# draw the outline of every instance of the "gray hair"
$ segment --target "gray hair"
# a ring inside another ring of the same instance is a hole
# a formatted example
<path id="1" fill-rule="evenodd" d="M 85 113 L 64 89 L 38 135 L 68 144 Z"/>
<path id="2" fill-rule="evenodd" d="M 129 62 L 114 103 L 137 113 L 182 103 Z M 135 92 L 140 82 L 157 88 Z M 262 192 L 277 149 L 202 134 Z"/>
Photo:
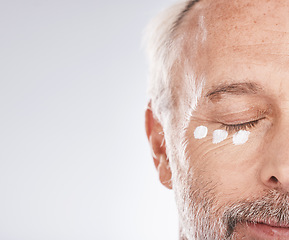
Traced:
<path id="1" fill-rule="evenodd" d="M 150 22 L 146 30 L 145 40 L 149 62 L 149 80 L 148 95 L 151 102 L 151 108 L 156 118 L 162 123 L 167 119 L 173 104 L 171 83 L 173 66 L 178 60 L 181 50 L 182 38 L 177 38 L 174 33 L 180 23 L 188 10 L 199 0 L 183 0 L 162 12 Z"/>

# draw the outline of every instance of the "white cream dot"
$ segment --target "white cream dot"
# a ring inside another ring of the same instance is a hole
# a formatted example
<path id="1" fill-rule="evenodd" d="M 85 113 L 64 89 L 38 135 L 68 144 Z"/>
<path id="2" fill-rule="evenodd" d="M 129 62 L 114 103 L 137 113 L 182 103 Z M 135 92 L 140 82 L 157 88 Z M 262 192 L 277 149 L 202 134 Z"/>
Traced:
<path id="1" fill-rule="evenodd" d="M 208 132 L 208 131 L 207 127 L 203 126 L 199 126 L 195 129 L 194 134 L 195 139 L 202 139 L 206 137 Z"/>
<path id="2" fill-rule="evenodd" d="M 215 144 L 219 143 L 223 141 L 227 138 L 228 134 L 229 133 L 225 130 L 217 129 L 219 130 L 215 130 L 213 133 L 213 143 Z"/>
<path id="3" fill-rule="evenodd" d="M 247 142 L 249 137 L 250 133 L 249 131 L 241 130 L 239 131 L 233 135 L 233 144 L 236 145 L 241 145 Z"/>

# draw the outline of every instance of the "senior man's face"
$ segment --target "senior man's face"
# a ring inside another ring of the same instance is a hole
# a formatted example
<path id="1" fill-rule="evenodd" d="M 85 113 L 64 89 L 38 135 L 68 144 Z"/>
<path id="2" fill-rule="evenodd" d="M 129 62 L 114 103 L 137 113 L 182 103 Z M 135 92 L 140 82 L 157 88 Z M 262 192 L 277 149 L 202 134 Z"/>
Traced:
<path id="1" fill-rule="evenodd" d="M 175 116 L 171 122 L 171 127 L 164 128 L 154 119 L 149 109 L 147 112 L 147 131 L 154 154 L 154 159 L 163 185 L 174 188 L 179 210 L 181 234 L 182 239 L 289 239 L 289 86 L 289 0 L 256 1 L 240 0 L 233 1 L 225 0 L 211 1 L 203 0 L 196 4 L 187 15 L 177 31 L 184 39 L 182 55 L 183 62 L 177 66 L 175 72 L 173 97 L 175 101 L 174 110 Z M 195 83 L 203 90 L 193 92 L 189 85 Z M 197 105 L 189 106 L 194 94 L 198 94 Z M 185 113 L 189 108 L 194 109 L 189 119 Z M 158 134 L 163 130 L 166 146 L 162 145 L 163 135 Z"/>

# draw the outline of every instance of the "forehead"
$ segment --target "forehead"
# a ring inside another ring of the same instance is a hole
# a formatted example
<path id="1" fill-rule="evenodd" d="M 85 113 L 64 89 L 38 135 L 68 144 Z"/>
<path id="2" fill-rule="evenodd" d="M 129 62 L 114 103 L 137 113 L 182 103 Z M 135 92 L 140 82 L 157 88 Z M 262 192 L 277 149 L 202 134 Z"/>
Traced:
<path id="1" fill-rule="evenodd" d="M 224 45 L 241 42 L 248 43 L 253 42 L 256 40 L 272 40 L 277 37 L 280 37 L 280 34 L 289 32 L 289 17 L 288 13 L 289 7 L 289 0 L 260 0 L 256 1 L 248 0 L 202 0 L 194 5 L 183 20 L 178 31 L 186 36 L 192 38 L 185 40 L 187 44 L 197 43 L 193 41 L 198 40 L 197 44 L 204 43 L 206 39 L 208 41 L 206 42 Z M 200 35 L 206 35 L 206 37 L 200 38 Z"/>
<path id="2" fill-rule="evenodd" d="M 182 54 L 188 67 L 192 69 L 196 75 L 205 75 L 209 85 L 221 81 L 240 81 L 247 79 L 258 81 L 257 73 L 264 83 L 270 81 L 268 75 L 277 74 L 289 75 L 288 71 L 289 67 L 289 0 L 262 0 L 258 1 L 240 0 L 203 0 L 199 2 L 190 10 L 177 30 L 184 40 L 183 45 Z"/>

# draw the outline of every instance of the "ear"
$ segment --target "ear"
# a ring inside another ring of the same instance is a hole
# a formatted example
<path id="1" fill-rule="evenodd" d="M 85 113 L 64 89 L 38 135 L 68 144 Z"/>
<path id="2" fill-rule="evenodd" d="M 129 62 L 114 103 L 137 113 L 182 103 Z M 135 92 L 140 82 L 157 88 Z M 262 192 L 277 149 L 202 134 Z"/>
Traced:
<path id="1" fill-rule="evenodd" d="M 167 157 L 165 140 L 163 132 L 163 128 L 159 121 L 155 118 L 151 109 L 151 103 L 149 103 L 147 109 L 146 108 L 145 120 L 145 124 L 147 137 L 150 145 L 155 166 L 158 172 L 160 182 L 165 186 L 170 189 L 172 189 L 171 176 L 172 176 L 171 171 L 169 164 L 169 160 Z"/>

